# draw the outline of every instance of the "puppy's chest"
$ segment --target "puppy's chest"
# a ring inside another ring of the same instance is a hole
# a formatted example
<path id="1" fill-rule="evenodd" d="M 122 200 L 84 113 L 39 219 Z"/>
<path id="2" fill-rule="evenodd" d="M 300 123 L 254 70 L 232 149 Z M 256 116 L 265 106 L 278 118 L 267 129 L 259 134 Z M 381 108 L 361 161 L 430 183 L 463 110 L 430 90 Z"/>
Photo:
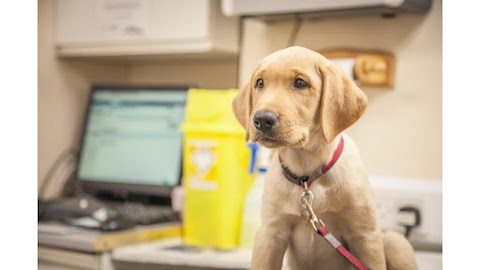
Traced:
<path id="1" fill-rule="evenodd" d="M 289 261 L 290 266 L 294 266 L 290 269 L 320 269 L 319 265 L 323 267 L 322 269 L 354 269 L 345 261 L 343 257 L 339 255 L 337 251 L 327 243 L 328 242 L 315 232 L 310 224 L 303 220 L 296 223 L 292 229 L 292 233 L 289 245 Z M 333 215 L 327 213 L 318 215 L 325 223 L 331 234 L 347 248 L 349 247 L 349 243 L 346 242 L 345 237 L 348 232 L 346 230 Z"/>

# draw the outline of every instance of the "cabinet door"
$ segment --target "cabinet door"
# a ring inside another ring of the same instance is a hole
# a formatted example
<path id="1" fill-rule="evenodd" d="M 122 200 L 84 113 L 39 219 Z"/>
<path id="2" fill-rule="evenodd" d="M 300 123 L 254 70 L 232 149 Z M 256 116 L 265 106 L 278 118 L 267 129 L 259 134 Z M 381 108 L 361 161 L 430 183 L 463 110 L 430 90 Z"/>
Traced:
<path id="1" fill-rule="evenodd" d="M 56 40 L 57 52 L 63 56 L 111 56 L 120 57 L 156 56 L 169 57 L 177 55 L 210 55 L 214 54 L 235 55 L 238 51 L 238 18 L 227 18 L 221 13 L 220 0 L 88 0 L 57 0 L 56 28 L 57 32 Z"/>
<path id="2" fill-rule="evenodd" d="M 87 43 L 107 43 L 172 42 L 186 42 L 201 39 L 208 37 L 209 9 L 209 0 L 177 0 L 173 1 L 165 0 L 84 0 L 57 0 L 57 44 Z"/>

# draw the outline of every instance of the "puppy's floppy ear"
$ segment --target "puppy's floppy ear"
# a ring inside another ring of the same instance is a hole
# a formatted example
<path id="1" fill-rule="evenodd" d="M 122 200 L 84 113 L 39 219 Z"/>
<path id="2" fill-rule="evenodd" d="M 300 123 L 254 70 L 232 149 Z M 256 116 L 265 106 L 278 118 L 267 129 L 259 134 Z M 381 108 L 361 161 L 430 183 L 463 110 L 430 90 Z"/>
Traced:
<path id="1" fill-rule="evenodd" d="M 346 129 L 358 120 L 365 111 L 368 104 L 367 98 L 363 91 L 338 67 L 324 57 L 320 55 L 317 66 L 322 76 L 322 90 L 319 108 L 320 124 L 322 128 L 325 140 L 329 143 L 341 132 Z"/>
<path id="2" fill-rule="evenodd" d="M 251 86 L 249 81 L 239 92 L 232 102 L 232 108 L 235 116 L 239 122 L 246 130 L 246 140 L 249 140 L 249 128 L 248 130 L 250 115 L 251 115 L 252 107 Z"/>

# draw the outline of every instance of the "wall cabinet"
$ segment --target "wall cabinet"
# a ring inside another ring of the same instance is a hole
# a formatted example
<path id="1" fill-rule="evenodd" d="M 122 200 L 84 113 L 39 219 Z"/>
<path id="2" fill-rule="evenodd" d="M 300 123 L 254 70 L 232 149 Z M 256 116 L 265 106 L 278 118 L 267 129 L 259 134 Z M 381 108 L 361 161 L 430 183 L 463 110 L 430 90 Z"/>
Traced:
<path id="1" fill-rule="evenodd" d="M 58 55 L 68 57 L 127 57 L 131 58 L 154 57 L 166 58 L 193 57 L 224 57 L 233 56 L 238 53 L 239 41 L 239 18 L 227 18 L 221 12 L 221 4 L 220 0 L 114 0 L 57 0 L 56 46 Z"/>

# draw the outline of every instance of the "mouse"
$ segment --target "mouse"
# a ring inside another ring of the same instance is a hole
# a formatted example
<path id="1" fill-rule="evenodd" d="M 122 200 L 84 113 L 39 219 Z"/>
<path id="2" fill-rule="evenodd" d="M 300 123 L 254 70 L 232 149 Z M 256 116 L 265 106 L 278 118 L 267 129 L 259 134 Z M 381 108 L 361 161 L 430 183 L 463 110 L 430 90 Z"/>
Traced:
<path id="1" fill-rule="evenodd" d="M 135 227 L 136 223 L 131 219 L 110 209 L 100 208 L 94 212 L 90 215 L 79 217 L 73 217 L 65 218 L 64 221 L 69 224 L 80 227 L 92 229 L 98 229 L 102 231 L 117 231 L 131 228 Z"/>
<path id="2" fill-rule="evenodd" d="M 136 225 L 134 221 L 133 220 L 122 215 L 117 215 L 119 216 L 109 218 L 103 222 L 102 223 L 100 229 L 103 231 L 115 231 L 127 229 L 132 228 Z"/>

